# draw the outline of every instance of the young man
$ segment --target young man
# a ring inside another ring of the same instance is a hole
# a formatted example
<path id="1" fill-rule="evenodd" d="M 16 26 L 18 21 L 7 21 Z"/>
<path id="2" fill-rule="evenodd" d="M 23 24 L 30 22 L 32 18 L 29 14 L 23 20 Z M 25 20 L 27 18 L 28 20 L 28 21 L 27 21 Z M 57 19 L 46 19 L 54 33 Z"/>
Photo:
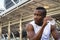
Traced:
<path id="1" fill-rule="evenodd" d="M 50 17 L 46 17 L 46 13 L 47 13 L 45 8 L 41 7 L 37 7 L 35 11 L 34 12 L 34 21 L 33 21 L 26 25 L 26 28 L 27 36 L 29 39 L 30 40 L 49 40 L 50 36 L 51 33 L 52 35 L 53 36 L 55 40 L 60 40 L 59 38 L 60 38 L 58 33 L 56 29 L 55 21 L 54 20 Z M 53 20 L 54 22 L 52 23 L 51 21 Z"/>

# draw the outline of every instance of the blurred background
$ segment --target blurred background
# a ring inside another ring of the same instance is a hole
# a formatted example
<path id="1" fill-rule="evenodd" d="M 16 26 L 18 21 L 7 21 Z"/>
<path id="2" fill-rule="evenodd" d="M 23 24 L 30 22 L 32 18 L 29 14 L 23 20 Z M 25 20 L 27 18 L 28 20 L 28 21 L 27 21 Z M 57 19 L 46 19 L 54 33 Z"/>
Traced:
<path id="1" fill-rule="evenodd" d="M 25 28 L 27 23 L 28 23 L 33 20 L 33 12 L 35 8 L 40 6 L 46 8 L 47 12 L 47 16 L 51 16 L 55 19 L 56 23 L 56 27 L 57 25 L 56 29 L 60 32 L 60 0 L 0 0 L 0 39 L 3 40 L 28 40 Z M 50 40 L 54 40 L 52 36 L 50 39 Z"/>

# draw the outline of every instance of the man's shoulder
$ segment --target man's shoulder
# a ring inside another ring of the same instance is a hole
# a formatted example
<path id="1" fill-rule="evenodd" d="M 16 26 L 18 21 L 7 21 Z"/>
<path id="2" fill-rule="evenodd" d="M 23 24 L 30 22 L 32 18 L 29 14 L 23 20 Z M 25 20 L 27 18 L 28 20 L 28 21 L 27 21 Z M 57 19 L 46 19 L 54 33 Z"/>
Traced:
<path id="1" fill-rule="evenodd" d="M 26 23 L 26 28 L 29 29 L 33 29 L 33 25 L 34 21 L 29 22 L 27 25 Z"/>
<path id="2" fill-rule="evenodd" d="M 32 21 L 28 23 L 30 23 L 31 24 L 35 22 L 33 21 Z"/>
<path id="3" fill-rule="evenodd" d="M 26 29 L 29 30 L 33 30 L 33 25 L 28 23 L 26 26 Z"/>

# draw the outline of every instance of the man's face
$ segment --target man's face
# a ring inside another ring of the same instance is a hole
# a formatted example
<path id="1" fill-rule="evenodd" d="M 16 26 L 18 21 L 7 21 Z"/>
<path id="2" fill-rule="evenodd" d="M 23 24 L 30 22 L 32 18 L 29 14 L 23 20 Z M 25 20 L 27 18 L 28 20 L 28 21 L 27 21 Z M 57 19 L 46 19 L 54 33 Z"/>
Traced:
<path id="1" fill-rule="evenodd" d="M 43 21 L 44 17 L 43 19 L 42 11 L 38 10 L 35 10 L 34 13 L 34 19 L 36 23 Z"/>

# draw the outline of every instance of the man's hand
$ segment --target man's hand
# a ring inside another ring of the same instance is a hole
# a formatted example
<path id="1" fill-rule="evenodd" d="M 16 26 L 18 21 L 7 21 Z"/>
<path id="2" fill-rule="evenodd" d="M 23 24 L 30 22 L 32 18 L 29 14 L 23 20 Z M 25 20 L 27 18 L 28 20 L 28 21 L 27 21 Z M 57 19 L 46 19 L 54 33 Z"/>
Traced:
<path id="1" fill-rule="evenodd" d="M 46 16 L 43 21 L 43 27 L 45 27 L 47 25 L 48 21 L 52 21 L 54 19 L 50 16 Z"/>

